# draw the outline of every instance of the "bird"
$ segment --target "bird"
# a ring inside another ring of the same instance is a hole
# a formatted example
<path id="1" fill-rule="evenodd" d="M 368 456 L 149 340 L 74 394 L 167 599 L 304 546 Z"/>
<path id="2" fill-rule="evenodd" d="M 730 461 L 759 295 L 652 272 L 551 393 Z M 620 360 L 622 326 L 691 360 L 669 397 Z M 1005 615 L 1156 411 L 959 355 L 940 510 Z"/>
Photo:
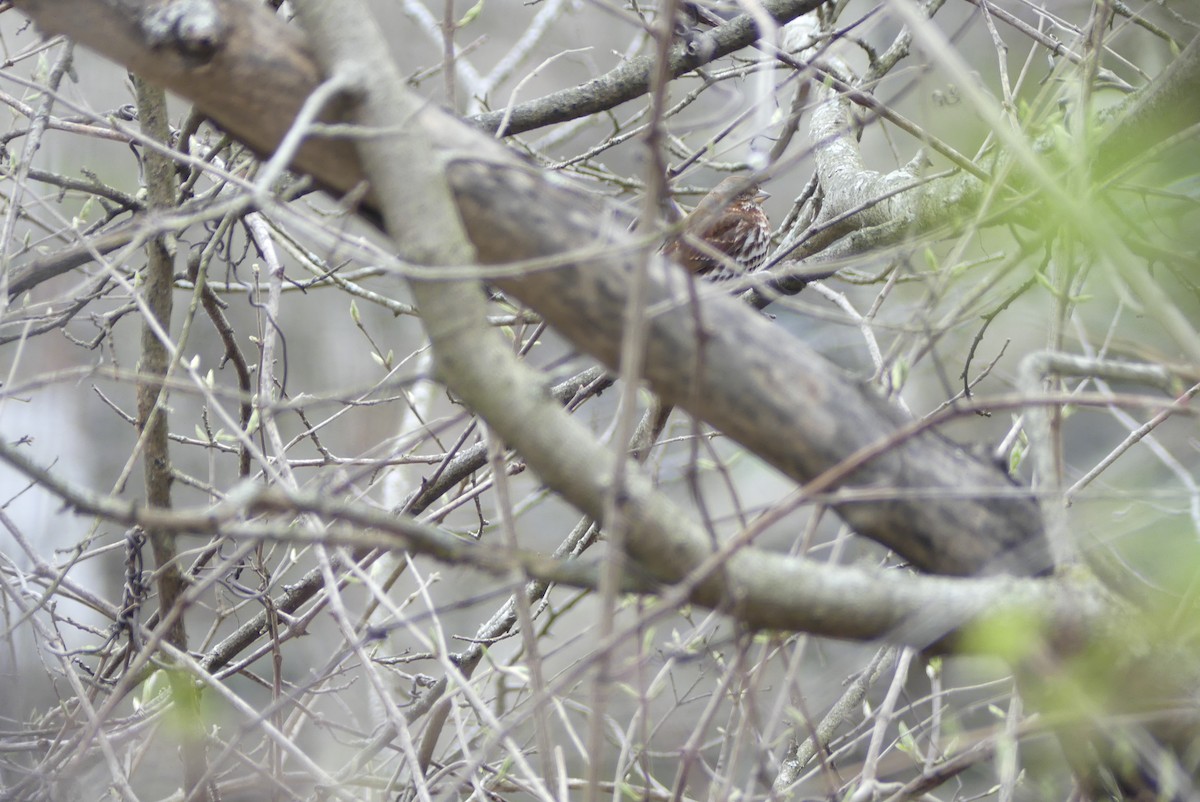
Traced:
<path id="1" fill-rule="evenodd" d="M 765 261 L 770 245 L 770 223 L 761 203 L 770 196 L 755 183 L 738 190 L 746 180 L 732 175 L 716 185 L 682 221 L 682 234 L 668 242 L 663 249 L 664 254 L 694 274 L 716 281 L 732 278 L 759 269 Z M 695 238 L 708 247 L 692 247 L 684 238 Z"/>

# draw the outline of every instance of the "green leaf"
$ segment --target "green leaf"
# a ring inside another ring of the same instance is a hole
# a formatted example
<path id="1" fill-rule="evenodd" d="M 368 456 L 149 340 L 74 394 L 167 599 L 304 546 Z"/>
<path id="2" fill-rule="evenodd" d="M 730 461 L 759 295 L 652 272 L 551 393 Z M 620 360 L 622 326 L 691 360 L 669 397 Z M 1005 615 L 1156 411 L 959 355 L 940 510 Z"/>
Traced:
<path id="1" fill-rule="evenodd" d="M 1042 620 L 1034 610 L 1020 610 L 1015 608 L 992 616 L 970 626 L 963 634 L 964 648 L 970 651 L 985 652 L 996 655 L 1012 663 L 1018 663 L 1028 658 L 1031 652 L 1038 647 L 1041 641 Z"/>
<path id="2" fill-rule="evenodd" d="M 1014 446 L 1010 453 L 1008 470 L 1011 475 L 1015 474 L 1019 468 L 1027 451 L 1027 439 L 1022 431 L 1022 436 Z"/>
<path id="3" fill-rule="evenodd" d="M 926 247 L 923 253 L 924 259 L 928 268 L 932 271 L 937 271 L 939 267 L 939 261 L 936 255 L 931 248 Z"/>
<path id="4" fill-rule="evenodd" d="M 474 21 L 483 10 L 485 0 L 478 0 L 463 16 L 455 25 L 456 28 L 462 28 Z"/>
<path id="5" fill-rule="evenodd" d="M 899 734 L 897 745 L 901 751 L 914 756 L 918 756 L 917 743 L 910 730 L 902 720 L 897 722 Z"/>
<path id="6" fill-rule="evenodd" d="M 893 364 L 890 373 L 890 382 L 891 388 L 896 389 L 903 388 L 909 374 L 909 366 L 906 360 L 902 359 L 898 359 Z"/>
<path id="7" fill-rule="evenodd" d="M 133 701 L 135 711 L 147 706 L 159 696 L 170 692 L 169 676 L 166 671 L 158 670 L 151 673 L 142 685 L 141 693 L 136 696 Z"/>

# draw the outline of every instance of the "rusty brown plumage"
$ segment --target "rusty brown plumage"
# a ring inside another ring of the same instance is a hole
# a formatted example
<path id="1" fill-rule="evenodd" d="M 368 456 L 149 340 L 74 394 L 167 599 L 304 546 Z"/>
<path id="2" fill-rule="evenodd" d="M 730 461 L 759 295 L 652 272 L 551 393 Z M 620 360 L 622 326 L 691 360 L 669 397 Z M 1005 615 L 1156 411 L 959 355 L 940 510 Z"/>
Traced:
<path id="1" fill-rule="evenodd" d="M 709 192 L 683 221 L 683 234 L 666 245 L 663 253 L 692 272 L 712 280 L 721 280 L 757 270 L 765 261 L 770 245 L 770 225 L 761 203 L 769 196 L 754 183 L 738 192 L 737 188 L 745 182 L 740 177 L 728 177 Z M 689 244 L 688 240 L 703 242 L 704 246 Z"/>

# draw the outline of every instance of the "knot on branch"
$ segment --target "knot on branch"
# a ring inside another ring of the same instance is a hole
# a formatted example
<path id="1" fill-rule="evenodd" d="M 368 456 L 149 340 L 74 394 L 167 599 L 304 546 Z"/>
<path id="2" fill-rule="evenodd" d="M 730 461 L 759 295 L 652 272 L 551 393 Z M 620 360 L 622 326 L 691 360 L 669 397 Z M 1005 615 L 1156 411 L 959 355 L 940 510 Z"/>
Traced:
<path id="1" fill-rule="evenodd" d="M 230 25 L 213 0 L 169 0 L 148 10 L 139 22 L 150 46 L 156 49 L 173 49 L 190 62 L 207 63 L 225 45 Z"/>

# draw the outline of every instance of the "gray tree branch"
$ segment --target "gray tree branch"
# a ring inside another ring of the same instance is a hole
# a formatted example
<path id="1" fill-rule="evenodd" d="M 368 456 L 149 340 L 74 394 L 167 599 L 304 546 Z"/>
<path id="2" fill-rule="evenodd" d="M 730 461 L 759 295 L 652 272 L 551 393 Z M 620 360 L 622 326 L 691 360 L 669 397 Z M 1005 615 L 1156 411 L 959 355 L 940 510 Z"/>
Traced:
<path id="1" fill-rule="evenodd" d="M 964 575 L 985 572 L 1037 573 L 1050 567 L 1036 506 L 1018 494 L 1004 475 L 930 432 L 897 441 L 904 418 L 881 397 L 722 291 L 703 291 L 698 313 L 691 305 L 685 276 L 663 262 L 648 270 L 649 319 L 645 377 L 657 395 L 721 430 L 795 480 L 826 491 L 834 486 L 893 487 L 894 499 L 841 505 L 837 511 L 856 529 L 931 572 Z M 588 194 L 520 162 L 500 144 L 428 105 L 410 117 L 439 148 L 439 156 L 467 233 L 482 263 L 501 266 L 514 260 L 544 257 L 562 261 L 557 268 L 495 276 L 494 283 L 537 311 L 573 343 L 612 367 L 618 363 L 625 304 L 635 249 L 622 221 Z M 224 36 L 198 55 L 191 42 L 151 41 L 142 21 L 151 3 L 86 3 L 75 0 L 18 0 L 19 6 L 48 29 L 69 33 L 109 56 L 148 73 L 195 102 L 228 130 L 265 152 L 279 142 L 303 99 L 316 87 L 320 73 L 297 31 L 257 6 L 241 0 L 218 0 Z M 294 167 L 310 172 L 332 190 L 354 187 L 364 174 L 350 142 L 309 139 L 298 153 Z M 246 83 L 267 88 L 271 95 L 264 108 Z"/>
<path id="2" fill-rule="evenodd" d="M 698 321 L 687 304 L 677 277 L 664 268 L 650 271 L 654 306 L 646 377 L 656 392 L 723 430 L 800 482 L 810 481 L 854 454 L 886 444 L 902 421 L 887 405 L 803 346 L 738 305 L 718 296 L 704 298 Z M 503 288 L 541 313 L 577 344 L 612 365 L 616 361 L 628 263 L 619 256 L 628 246 L 617 220 L 604 214 L 588 196 L 521 166 L 500 147 L 433 109 L 424 109 L 416 119 L 442 145 L 447 174 L 469 235 L 484 262 L 495 264 L 523 258 L 570 255 L 582 242 L 591 244 L 591 254 L 559 268 L 496 280 Z M 297 32 L 256 6 L 236 0 L 220 0 L 219 36 L 202 42 L 150 41 L 144 19 L 150 4 L 103 4 L 17 0 L 46 29 L 63 31 L 136 69 L 143 69 L 200 104 L 213 118 L 260 150 L 271 150 L 319 74 Z M 914 490 L 923 497 L 970 488 L 977 498 L 933 503 L 909 500 L 845 506 L 840 510 L 859 531 L 892 547 L 929 571 L 966 574 L 980 570 L 1042 570 L 1048 564 L 1033 503 L 1012 497 L 1012 488 L 998 472 L 969 458 L 933 435 L 904 442 L 860 467 L 849 478 L 850 484 L 898 484 L 901 497 Z M 349 143 L 313 139 L 303 146 L 295 163 L 334 190 L 352 187 L 363 174 Z"/>

